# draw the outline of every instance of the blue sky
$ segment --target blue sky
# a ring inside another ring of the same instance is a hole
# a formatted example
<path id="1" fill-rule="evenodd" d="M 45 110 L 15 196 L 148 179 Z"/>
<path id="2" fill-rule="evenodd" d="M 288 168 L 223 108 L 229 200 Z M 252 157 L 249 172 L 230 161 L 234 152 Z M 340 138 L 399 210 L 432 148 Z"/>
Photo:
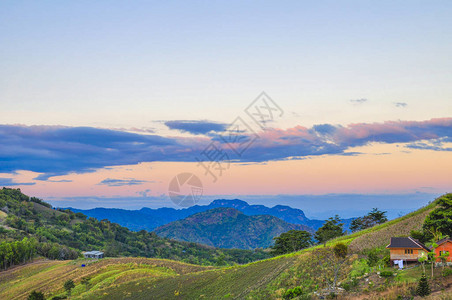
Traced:
<path id="1" fill-rule="evenodd" d="M 204 176 L 196 164 L 196 158 L 211 141 L 221 142 L 220 133 L 239 116 L 246 118 L 245 109 L 262 91 L 266 91 L 285 113 L 264 129 L 253 127 L 259 138 L 242 157 L 232 162 L 232 167 L 220 182 L 213 184 L 203 177 L 207 197 L 230 195 L 259 196 L 262 202 L 274 203 L 277 195 L 308 195 L 355 194 L 407 195 L 428 194 L 432 197 L 451 190 L 449 179 L 452 174 L 452 54 L 452 2 L 447 1 L 134 1 L 1 1 L 0 7 L 0 137 L 4 142 L 0 149 L 0 185 L 19 187 L 28 193 L 47 199 L 86 199 L 104 199 L 105 206 L 128 197 L 151 207 L 164 205 L 169 181 L 179 172 L 189 171 Z"/>
<path id="2" fill-rule="evenodd" d="M 153 126 L 155 120 L 213 119 L 219 122 L 230 122 L 242 107 L 264 89 L 281 102 L 281 106 L 301 115 L 306 126 L 318 122 L 347 123 L 354 121 L 382 121 L 395 118 L 422 120 L 427 112 L 430 117 L 444 117 L 444 107 L 450 111 L 451 79 L 451 3 L 447 1 L 294 1 L 272 2 L 237 1 L 133 1 L 79 1 L 67 2 L 3 1 L 0 13 L 1 42 L 0 96 L 4 107 L 1 116 L 5 123 L 68 125 L 117 126 Z M 357 112 L 354 108 L 344 109 L 340 115 L 333 112 L 343 107 L 346 100 L 367 98 L 371 107 Z M 409 102 L 409 111 L 392 107 L 395 102 Z M 286 117 L 280 126 L 287 127 L 301 121 Z"/>

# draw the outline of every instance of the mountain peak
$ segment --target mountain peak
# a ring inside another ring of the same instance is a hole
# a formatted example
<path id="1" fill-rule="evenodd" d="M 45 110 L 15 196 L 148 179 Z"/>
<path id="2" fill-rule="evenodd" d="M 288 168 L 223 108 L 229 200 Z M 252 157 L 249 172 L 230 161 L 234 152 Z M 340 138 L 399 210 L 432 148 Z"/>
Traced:
<path id="1" fill-rule="evenodd" d="M 294 229 L 299 230 L 307 230 L 307 226 L 295 224 L 290 224 L 276 217 L 269 215 L 255 215 L 249 216 L 234 208 L 230 207 L 217 207 L 209 210 L 192 215 L 184 219 L 172 222 L 158 228 L 154 231 L 157 235 L 183 241 L 202 243 L 211 246 L 226 248 L 253 249 L 258 248 L 268 248 L 273 242 L 273 238 L 284 232 Z"/>
<path id="2" fill-rule="evenodd" d="M 226 200 L 228 199 L 219 199 L 212 201 L 209 206 L 219 206 L 238 207 L 248 207 L 249 205 L 248 203 L 242 200 L 238 199 Z"/>

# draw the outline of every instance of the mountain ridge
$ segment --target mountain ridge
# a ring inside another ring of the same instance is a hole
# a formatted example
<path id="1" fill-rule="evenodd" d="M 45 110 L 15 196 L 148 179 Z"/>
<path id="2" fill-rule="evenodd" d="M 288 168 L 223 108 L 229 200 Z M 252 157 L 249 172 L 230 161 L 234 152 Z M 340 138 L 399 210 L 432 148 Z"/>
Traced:
<path id="1" fill-rule="evenodd" d="M 306 225 L 316 231 L 326 221 L 307 218 L 303 210 L 283 205 L 276 205 L 272 207 L 268 207 L 264 205 L 257 204 L 249 205 L 246 201 L 238 199 L 217 199 L 206 205 L 197 205 L 182 209 L 178 209 L 166 207 L 154 209 L 144 207 L 138 210 L 129 210 L 113 208 L 102 208 L 102 207 L 85 210 L 84 209 L 68 208 L 75 212 L 80 212 L 88 216 L 93 217 L 99 220 L 106 219 L 119 224 L 135 231 L 144 230 L 152 231 L 156 228 L 177 220 L 181 220 L 193 214 L 219 207 L 230 207 L 235 208 L 247 215 L 270 215 L 292 224 Z M 344 229 L 347 230 L 351 222 L 354 218 L 343 219 L 344 225 Z"/>
<path id="2" fill-rule="evenodd" d="M 271 215 L 257 215 L 249 216 L 235 208 L 227 207 L 218 207 L 209 210 L 191 215 L 184 219 L 171 222 L 155 229 L 154 232 L 159 236 L 182 241 L 201 243 L 211 246 L 225 248 L 253 249 L 258 248 L 267 248 L 273 244 L 273 238 L 284 232 L 291 230 L 304 230 L 312 232 L 312 228 L 305 225 L 295 224 L 291 224 Z"/>

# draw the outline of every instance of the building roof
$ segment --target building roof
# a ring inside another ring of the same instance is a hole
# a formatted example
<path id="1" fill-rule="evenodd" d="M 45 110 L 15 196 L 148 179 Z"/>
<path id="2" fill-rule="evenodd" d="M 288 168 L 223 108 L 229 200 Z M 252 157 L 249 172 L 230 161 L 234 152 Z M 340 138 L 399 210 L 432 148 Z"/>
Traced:
<path id="1" fill-rule="evenodd" d="M 417 240 L 413 238 L 409 237 L 391 237 L 391 243 L 385 248 L 419 248 L 423 249 L 427 251 L 431 250 L 426 246 Z"/>
<path id="2" fill-rule="evenodd" d="M 85 256 L 86 254 L 91 255 L 100 255 L 104 254 L 103 252 L 99 251 L 90 251 L 88 252 L 84 252 Z"/>
<path id="3" fill-rule="evenodd" d="M 447 238 L 442 239 L 436 242 L 436 243 L 438 246 L 448 241 L 451 242 L 452 242 L 452 239 L 447 237 Z"/>

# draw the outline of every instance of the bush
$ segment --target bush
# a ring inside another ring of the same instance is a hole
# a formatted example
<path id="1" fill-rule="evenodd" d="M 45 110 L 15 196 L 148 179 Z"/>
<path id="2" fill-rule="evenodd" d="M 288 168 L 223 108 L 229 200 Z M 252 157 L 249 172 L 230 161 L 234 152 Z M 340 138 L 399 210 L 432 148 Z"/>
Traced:
<path id="1" fill-rule="evenodd" d="M 72 289 L 76 286 L 75 285 L 73 281 L 74 280 L 67 280 L 64 284 L 64 289 L 66 290 L 68 294 L 70 294 Z"/>
<path id="2" fill-rule="evenodd" d="M 297 287 L 290 289 L 286 290 L 286 292 L 284 294 L 284 299 L 291 299 L 300 295 L 302 295 L 303 292 L 301 287 L 297 286 Z"/>
<path id="3" fill-rule="evenodd" d="M 45 300 L 44 294 L 42 292 L 38 291 L 34 291 L 32 292 L 31 292 L 29 296 L 28 295 L 27 300 Z"/>
<path id="4" fill-rule="evenodd" d="M 389 254 L 385 256 L 384 255 L 383 260 L 384 264 L 386 267 L 390 267 L 391 265 L 390 255 Z"/>
<path id="5" fill-rule="evenodd" d="M 452 275 L 452 270 L 451 268 L 447 268 L 446 270 L 445 268 L 442 274 L 445 278 L 446 277 L 450 275 Z"/>
<path id="6" fill-rule="evenodd" d="M 367 255 L 367 263 L 369 267 L 373 267 L 376 266 L 379 260 L 379 258 L 377 254 L 376 250 L 373 249 L 369 251 Z"/>
<path id="7" fill-rule="evenodd" d="M 348 281 L 341 284 L 341 286 L 344 290 L 349 291 L 358 286 L 359 282 L 359 281 L 355 276 Z"/>
<path id="8" fill-rule="evenodd" d="M 416 294 L 419 296 L 424 297 L 430 294 L 431 292 L 426 276 L 423 274 L 420 280 L 416 289 Z"/>
<path id="9" fill-rule="evenodd" d="M 346 283 L 348 282 L 344 283 L 340 286 L 346 291 L 350 291 L 351 290 L 351 286 L 350 283 Z"/>
<path id="10" fill-rule="evenodd" d="M 368 273 L 369 268 L 365 259 L 358 259 L 360 260 L 355 260 L 352 265 L 352 269 L 350 275 L 353 279 L 353 277 L 358 277 L 364 275 L 367 271 Z"/>
<path id="11" fill-rule="evenodd" d="M 388 278 L 392 277 L 394 273 L 391 271 L 385 270 L 387 271 L 381 271 L 380 274 L 381 277 Z"/>

